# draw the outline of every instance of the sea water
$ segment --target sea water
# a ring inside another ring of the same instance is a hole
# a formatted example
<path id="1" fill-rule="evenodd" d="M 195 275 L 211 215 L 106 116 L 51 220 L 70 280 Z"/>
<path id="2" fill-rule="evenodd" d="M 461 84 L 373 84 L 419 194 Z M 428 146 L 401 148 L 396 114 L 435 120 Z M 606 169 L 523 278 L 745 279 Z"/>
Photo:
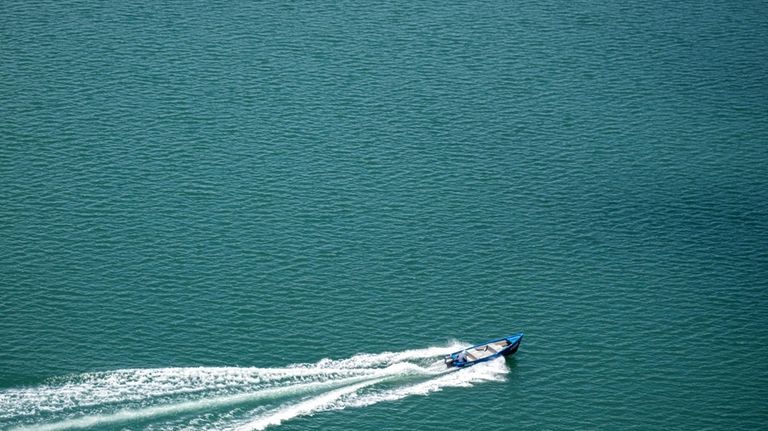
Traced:
<path id="1" fill-rule="evenodd" d="M 159 2 L 9 1 L 0 5 L 0 430 L 88 429 L 99 430 L 261 429 L 308 430 L 518 429 L 762 429 L 767 421 L 768 280 L 768 5 L 763 1 L 593 2 Z M 520 331 L 527 334 L 514 357 L 455 372 L 442 368 L 439 356 L 455 348 Z"/>

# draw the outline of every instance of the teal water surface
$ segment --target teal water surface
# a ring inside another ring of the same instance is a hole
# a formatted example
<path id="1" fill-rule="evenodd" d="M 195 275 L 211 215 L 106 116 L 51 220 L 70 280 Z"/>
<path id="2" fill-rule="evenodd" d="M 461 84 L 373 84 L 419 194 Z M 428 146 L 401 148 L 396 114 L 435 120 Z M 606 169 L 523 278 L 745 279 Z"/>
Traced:
<path id="1" fill-rule="evenodd" d="M 764 2 L 509 2 L 140 2 L 2 2 L 0 29 L 0 429 L 174 430 L 179 429 L 391 430 L 442 429 L 762 429 L 768 420 L 768 80 L 768 4 Z M 439 366 L 439 355 L 463 345 L 523 330 L 527 334 L 516 356 L 452 374 Z"/>

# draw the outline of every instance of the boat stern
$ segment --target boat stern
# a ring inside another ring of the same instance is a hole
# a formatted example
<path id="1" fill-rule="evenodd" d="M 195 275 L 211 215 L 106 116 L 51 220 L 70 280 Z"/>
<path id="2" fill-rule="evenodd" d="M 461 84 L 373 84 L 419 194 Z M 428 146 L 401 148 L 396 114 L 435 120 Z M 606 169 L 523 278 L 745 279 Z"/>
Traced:
<path id="1" fill-rule="evenodd" d="M 455 359 L 453 355 L 446 355 L 444 358 L 444 364 L 449 368 L 456 366 L 455 363 Z"/>

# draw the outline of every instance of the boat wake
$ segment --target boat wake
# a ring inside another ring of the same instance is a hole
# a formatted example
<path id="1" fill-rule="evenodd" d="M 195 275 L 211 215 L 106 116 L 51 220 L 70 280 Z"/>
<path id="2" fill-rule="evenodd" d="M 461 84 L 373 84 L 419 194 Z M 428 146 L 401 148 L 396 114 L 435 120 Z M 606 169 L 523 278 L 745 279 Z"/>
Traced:
<path id="1" fill-rule="evenodd" d="M 264 429 L 298 417 L 326 411 L 367 406 L 381 402 L 398 400 L 411 395 L 426 395 L 448 387 L 467 387 L 481 382 L 504 380 L 508 370 L 502 358 L 462 370 L 446 369 L 440 357 L 466 346 L 456 343 L 449 346 L 374 354 L 359 354 L 349 358 L 336 360 L 326 359 L 310 364 L 296 364 L 281 368 L 257 368 L 223 367 L 136 369 L 83 374 L 52 379 L 44 385 L 0 390 L 0 429 L 20 431 L 51 431 L 88 428 L 111 429 L 177 430 L 184 429 L 253 431 Z"/>

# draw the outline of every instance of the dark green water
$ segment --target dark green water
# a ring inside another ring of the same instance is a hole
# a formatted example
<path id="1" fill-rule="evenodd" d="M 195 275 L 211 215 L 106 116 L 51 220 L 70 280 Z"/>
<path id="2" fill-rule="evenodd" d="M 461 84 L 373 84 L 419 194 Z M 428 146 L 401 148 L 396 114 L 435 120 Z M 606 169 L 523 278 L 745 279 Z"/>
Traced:
<path id="1" fill-rule="evenodd" d="M 7 2 L 0 6 L 0 429 L 259 429 L 272 423 L 285 430 L 542 429 L 762 429 L 768 420 L 768 46 L 767 2 L 545 2 L 376 3 L 360 2 Z M 453 374 L 433 365 L 444 350 L 521 330 L 527 334 L 516 357 Z"/>

